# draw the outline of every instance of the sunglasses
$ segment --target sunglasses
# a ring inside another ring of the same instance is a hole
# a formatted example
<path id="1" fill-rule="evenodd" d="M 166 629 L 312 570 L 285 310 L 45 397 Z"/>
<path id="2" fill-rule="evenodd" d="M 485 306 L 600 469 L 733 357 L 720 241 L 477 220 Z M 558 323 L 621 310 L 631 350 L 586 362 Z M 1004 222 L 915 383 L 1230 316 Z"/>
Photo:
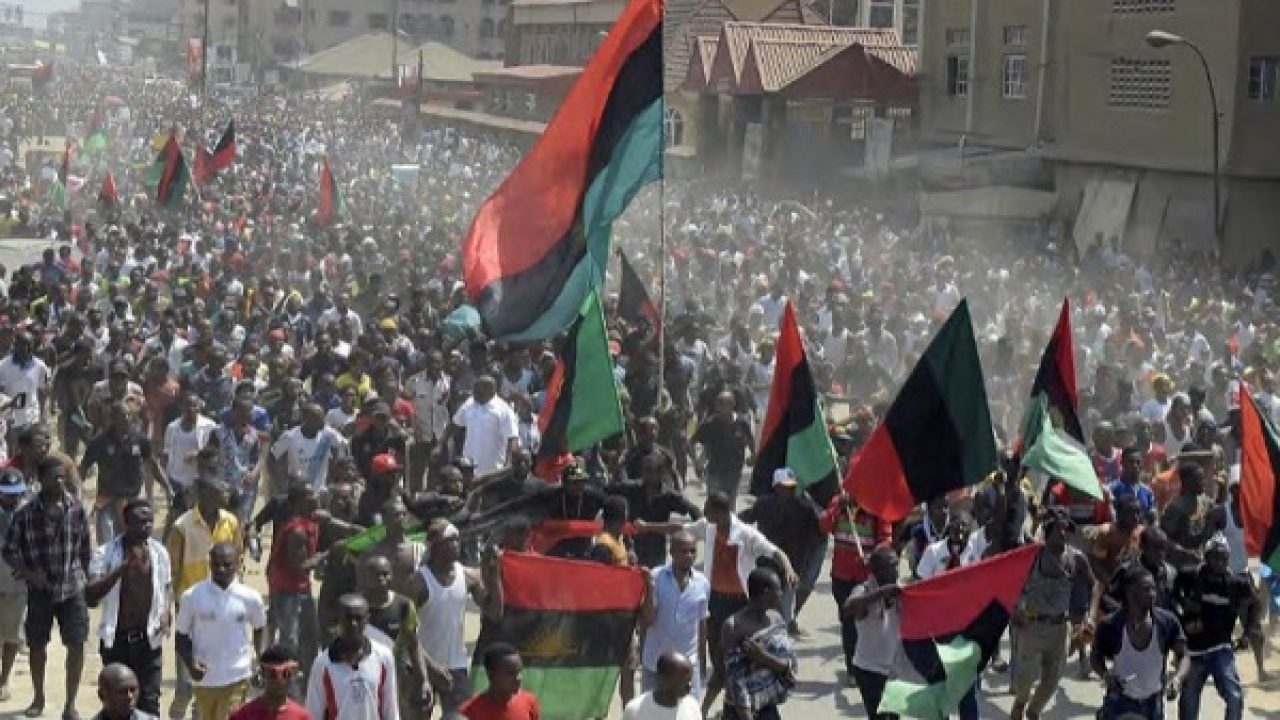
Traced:
<path id="1" fill-rule="evenodd" d="M 292 679 L 297 672 L 298 668 L 297 663 L 289 663 L 280 665 L 261 665 L 262 673 L 265 679 L 286 680 Z"/>

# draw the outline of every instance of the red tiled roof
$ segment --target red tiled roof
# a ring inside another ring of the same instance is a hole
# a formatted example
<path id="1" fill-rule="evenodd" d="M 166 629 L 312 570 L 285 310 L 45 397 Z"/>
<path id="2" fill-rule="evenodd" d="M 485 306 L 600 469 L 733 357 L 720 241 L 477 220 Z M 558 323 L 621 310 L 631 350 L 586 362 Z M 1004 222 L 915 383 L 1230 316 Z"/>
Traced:
<path id="1" fill-rule="evenodd" d="M 753 40 L 808 44 L 819 48 L 842 47 L 858 44 L 865 48 L 900 47 L 902 43 L 895 30 L 836 26 L 771 23 L 737 22 L 725 22 L 720 34 L 712 72 L 707 80 L 713 84 L 727 79 L 732 87 L 741 80 L 744 61 Z"/>

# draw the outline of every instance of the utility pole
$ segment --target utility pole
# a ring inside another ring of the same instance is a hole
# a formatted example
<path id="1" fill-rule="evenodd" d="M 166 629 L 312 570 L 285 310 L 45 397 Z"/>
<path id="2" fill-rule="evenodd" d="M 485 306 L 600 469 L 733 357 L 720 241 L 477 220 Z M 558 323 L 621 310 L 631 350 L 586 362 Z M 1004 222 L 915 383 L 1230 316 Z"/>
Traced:
<path id="1" fill-rule="evenodd" d="M 397 90 L 399 89 L 398 37 L 398 22 L 399 0 L 390 0 L 391 4 L 390 21 L 390 26 L 392 37 L 391 70 L 391 79 Z"/>
<path id="2" fill-rule="evenodd" d="M 210 18 L 209 19 L 210 0 L 204 0 L 203 19 L 201 50 L 201 73 L 200 80 L 201 102 L 201 109 L 203 110 L 207 88 L 207 74 L 209 63 L 208 59 Z"/>

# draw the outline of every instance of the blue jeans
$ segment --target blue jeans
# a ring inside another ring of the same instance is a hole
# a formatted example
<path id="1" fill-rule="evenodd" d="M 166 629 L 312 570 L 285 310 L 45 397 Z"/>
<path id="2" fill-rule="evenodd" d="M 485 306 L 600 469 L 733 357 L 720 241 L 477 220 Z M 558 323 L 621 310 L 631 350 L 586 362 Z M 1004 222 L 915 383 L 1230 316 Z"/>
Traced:
<path id="1" fill-rule="evenodd" d="M 1123 717 L 1134 715 L 1150 720 L 1163 720 L 1163 693 L 1157 693 L 1142 700 L 1135 700 L 1124 695 L 1109 694 L 1104 698 L 1102 706 L 1097 715 L 1097 720 L 1119 720 Z"/>
<path id="2" fill-rule="evenodd" d="M 797 590 L 804 590 L 807 595 L 811 593 L 819 577 L 829 546 L 829 539 L 824 537 L 820 540 L 815 541 L 804 558 L 800 559 L 800 564 L 793 568 L 799 578 L 799 584 L 798 588 L 787 587 L 783 592 L 781 600 L 781 611 L 785 619 L 789 622 L 795 621 L 795 609 Z"/>
<path id="3" fill-rule="evenodd" d="M 1233 650 L 1229 647 L 1222 647 L 1205 654 L 1191 657 L 1190 670 L 1178 704 L 1180 720 L 1198 720 L 1202 691 L 1207 680 L 1211 677 L 1218 692 L 1224 702 L 1226 709 L 1224 720 L 1241 720 L 1243 709 L 1243 691 L 1236 665 Z"/>
<path id="4" fill-rule="evenodd" d="M 272 643 L 285 643 L 295 648 L 299 658 L 313 658 L 318 650 L 318 633 L 316 603 L 309 590 L 295 593 L 278 592 L 269 595 L 269 612 L 270 626 L 273 631 L 271 638 Z"/>

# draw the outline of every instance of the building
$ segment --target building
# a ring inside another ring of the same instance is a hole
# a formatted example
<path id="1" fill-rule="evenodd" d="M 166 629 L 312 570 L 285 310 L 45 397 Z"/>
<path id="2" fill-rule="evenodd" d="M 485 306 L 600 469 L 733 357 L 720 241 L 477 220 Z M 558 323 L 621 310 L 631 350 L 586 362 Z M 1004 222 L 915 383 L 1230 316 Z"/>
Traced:
<path id="1" fill-rule="evenodd" d="M 922 0 L 861 0 L 855 7 L 853 26 L 865 28 L 892 29 L 897 32 L 903 45 L 913 47 L 918 44 L 919 37 Z"/>
<path id="2" fill-rule="evenodd" d="M 957 0 L 930 3 L 922 31 L 921 113 L 923 138 L 970 158 L 973 167 L 988 166 L 983 178 L 971 177 L 969 181 L 999 183 L 1003 158 L 1033 159 L 1043 164 L 1058 197 L 1056 215 L 1068 226 L 1080 252 L 1100 243 L 1117 244 L 1137 256 L 1179 246 L 1221 251 L 1229 263 L 1251 263 L 1263 248 L 1280 248 L 1280 144 L 1275 143 L 1275 129 L 1280 126 L 1280 4 L 1269 0 Z M 1213 221 L 1213 119 L 1208 84 L 1196 52 L 1183 45 L 1152 48 L 1144 38 L 1154 30 L 1175 33 L 1195 43 L 1203 53 L 1216 89 L 1221 137 L 1219 157 L 1223 175 L 1222 245 L 1219 249 Z"/>
<path id="3" fill-rule="evenodd" d="M 622 0 L 514 0 L 511 6 L 511 31 L 505 36 L 508 46 L 506 58 L 509 65 L 545 65 L 582 66 L 586 63 L 621 12 L 626 3 Z"/>

